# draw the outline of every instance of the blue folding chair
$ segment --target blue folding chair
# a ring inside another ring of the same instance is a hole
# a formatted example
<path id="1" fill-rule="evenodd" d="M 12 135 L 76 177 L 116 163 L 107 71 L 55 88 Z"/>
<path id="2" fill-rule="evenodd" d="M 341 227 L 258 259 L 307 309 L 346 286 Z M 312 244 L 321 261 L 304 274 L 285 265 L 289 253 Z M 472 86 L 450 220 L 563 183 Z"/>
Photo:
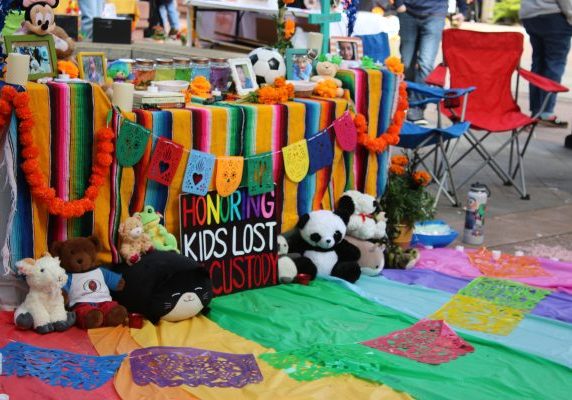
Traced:
<path id="1" fill-rule="evenodd" d="M 368 35 L 357 35 L 355 36 L 361 38 L 363 46 L 364 55 L 365 55 L 373 59 L 374 62 L 378 62 L 383 63 L 390 55 L 390 47 L 388 34 L 385 32 L 380 32 L 380 33 Z"/>
<path id="2" fill-rule="evenodd" d="M 435 200 L 435 206 L 443 192 L 453 206 L 459 206 L 459 202 L 451 169 L 449 157 L 456 145 L 449 149 L 449 145 L 452 141 L 460 138 L 466 133 L 470 126 L 469 122 L 464 121 L 464 109 L 459 121 L 450 126 L 444 127 L 441 113 L 437 113 L 437 122 L 435 127 L 424 127 L 406 121 L 401 130 L 399 146 L 408 150 L 412 153 L 413 166 L 421 164 L 431 175 L 438 188 Z M 410 102 L 411 107 L 433 104 L 437 105 L 437 110 L 440 103 L 459 101 L 461 97 L 465 97 L 463 102 L 466 106 L 469 93 L 473 91 L 473 87 L 462 89 L 444 89 L 411 82 L 407 82 L 408 90 L 417 93 L 420 100 Z M 427 159 L 433 155 L 433 164 L 431 168 L 427 163 Z"/>

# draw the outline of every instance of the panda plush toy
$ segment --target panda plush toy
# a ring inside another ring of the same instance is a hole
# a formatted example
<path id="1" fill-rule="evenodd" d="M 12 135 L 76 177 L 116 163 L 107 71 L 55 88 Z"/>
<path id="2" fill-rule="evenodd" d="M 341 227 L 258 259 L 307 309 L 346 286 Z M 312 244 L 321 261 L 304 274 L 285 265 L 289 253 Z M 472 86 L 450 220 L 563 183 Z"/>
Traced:
<path id="1" fill-rule="evenodd" d="M 303 256 L 294 260 L 299 273 L 309 274 L 313 279 L 317 276 L 334 276 L 352 283 L 358 280 L 361 274 L 360 266 L 357 262 L 361 255 L 359 249 L 344 239 L 350 214 L 343 211 L 318 210 L 302 215 L 299 219 L 297 226 L 297 233 L 291 238 L 290 245 L 291 251 L 296 252 Z"/>

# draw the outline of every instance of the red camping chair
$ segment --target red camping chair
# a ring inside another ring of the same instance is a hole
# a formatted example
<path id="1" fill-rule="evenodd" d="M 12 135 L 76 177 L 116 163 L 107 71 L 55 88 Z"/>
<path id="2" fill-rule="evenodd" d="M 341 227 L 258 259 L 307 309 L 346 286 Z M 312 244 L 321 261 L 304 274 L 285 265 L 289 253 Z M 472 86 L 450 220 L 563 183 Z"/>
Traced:
<path id="1" fill-rule="evenodd" d="M 526 188 L 523 158 L 537 123 L 537 118 L 544 109 L 549 98 L 559 92 L 567 92 L 567 88 L 551 80 L 520 68 L 519 64 L 523 49 L 524 36 L 517 32 L 487 33 L 456 29 L 449 29 L 444 32 L 442 42 L 444 62 L 434 70 L 428 78 L 427 83 L 444 86 L 447 67 L 449 71 L 451 88 L 477 87 L 466 107 L 465 120 L 471 122 L 471 129 L 464 135 L 472 146 L 452 164 L 452 169 L 474 149 L 484 160 L 472 174 L 464 181 L 456 186 L 461 187 L 488 164 L 506 185 L 513 185 L 520 194 L 522 199 L 529 199 Z M 531 117 L 523 113 L 516 102 L 519 82 L 521 76 L 532 84 L 550 93 L 538 114 Z M 493 133 L 511 132 L 510 138 L 491 153 L 483 146 L 483 141 Z M 454 121 L 459 120 L 463 107 L 463 101 L 455 103 L 446 102 L 441 106 L 442 112 Z M 506 170 L 494 159 L 510 144 L 510 152 L 508 166 Z M 511 78 L 516 69 L 518 74 L 515 95 L 511 94 Z M 482 137 L 476 138 L 475 130 L 486 131 Z M 520 187 L 513 181 L 520 170 Z M 525 137 L 523 144 L 519 137 L 523 132 Z"/>

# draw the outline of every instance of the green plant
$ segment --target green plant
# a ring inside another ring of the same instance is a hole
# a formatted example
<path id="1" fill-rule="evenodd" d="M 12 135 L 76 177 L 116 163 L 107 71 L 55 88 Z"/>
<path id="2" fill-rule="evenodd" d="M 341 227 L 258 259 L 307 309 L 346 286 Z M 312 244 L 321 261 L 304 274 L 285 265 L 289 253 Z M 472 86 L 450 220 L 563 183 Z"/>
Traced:
<path id="1" fill-rule="evenodd" d="M 382 209 L 385 213 L 387 219 L 388 233 L 389 239 L 394 238 L 398 231 L 396 225 L 402 224 L 411 227 L 417 222 L 432 219 L 435 211 L 434 206 L 434 197 L 427 191 L 426 186 L 430 183 L 431 177 L 426 171 L 415 171 L 409 158 L 404 155 L 397 155 L 392 157 L 390 166 L 388 183 L 385 192 L 380 201 Z"/>
<path id="2" fill-rule="evenodd" d="M 496 3 L 494 9 L 493 19 L 495 23 L 500 21 L 513 23 L 519 20 L 520 0 L 503 0 Z"/>

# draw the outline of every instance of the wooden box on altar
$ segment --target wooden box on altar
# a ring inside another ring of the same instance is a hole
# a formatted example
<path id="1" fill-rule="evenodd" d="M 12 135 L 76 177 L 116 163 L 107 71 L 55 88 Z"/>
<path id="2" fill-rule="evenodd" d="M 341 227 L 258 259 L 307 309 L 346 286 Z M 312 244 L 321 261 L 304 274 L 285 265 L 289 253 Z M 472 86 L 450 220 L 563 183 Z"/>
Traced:
<path id="1" fill-rule="evenodd" d="M 131 44 L 131 29 L 132 21 L 129 19 L 122 19 L 94 18 L 93 27 L 93 42 L 96 43 Z"/>

